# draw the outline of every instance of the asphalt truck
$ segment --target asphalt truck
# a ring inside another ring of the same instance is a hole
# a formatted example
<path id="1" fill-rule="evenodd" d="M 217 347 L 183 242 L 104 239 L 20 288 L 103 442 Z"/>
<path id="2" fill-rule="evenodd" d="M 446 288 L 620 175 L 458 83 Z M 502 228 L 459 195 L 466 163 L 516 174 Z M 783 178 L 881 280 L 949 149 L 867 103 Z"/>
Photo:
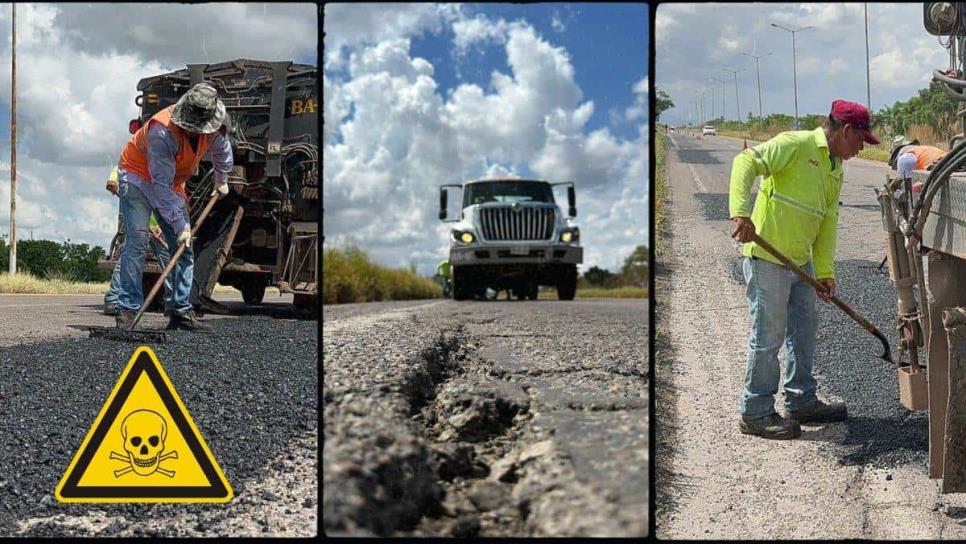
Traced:
<path id="1" fill-rule="evenodd" d="M 316 315 L 318 280 L 318 223 L 320 218 L 318 132 L 318 98 L 317 66 L 284 61 L 278 62 L 239 59 L 215 64 L 187 64 L 186 68 L 141 79 L 134 102 L 140 109 L 140 115 L 128 123 L 132 135 L 158 111 L 176 102 L 192 85 L 203 81 L 216 87 L 229 115 L 227 122 L 235 163 L 229 178 L 230 194 L 218 201 L 199 230 L 193 245 L 195 256 L 194 279 L 191 300 L 199 313 L 228 311 L 210 298 L 216 282 L 239 289 L 246 304 L 261 304 L 267 287 L 275 286 L 283 293 L 292 293 L 296 313 L 306 316 Z M 186 184 L 189 213 L 193 226 L 213 189 L 212 164 L 205 159 Z M 124 235 L 119 217 L 118 231 L 111 243 L 108 256 L 98 263 L 101 268 L 112 269 L 120 256 Z M 144 274 L 145 293 L 162 272 L 150 251 Z M 158 295 L 153 309 L 157 309 L 162 297 Z"/>
<path id="2" fill-rule="evenodd" d="M 483 297 L 487 289 L 508 290 L 520 300 L 537 298 L 540 286 L 555 286 L 559 300 L 571 300 L 575 297 L 577 278 L 577 265 L 582 262 L 583 250 L 580 244 L 580 230 L 576 223 L 576 201 L 574 184 L 570 182 L 550 183 L 545 180 L 515 179 L 482 179 L 440 186 L 439 220 L 457 223 L 450 231 L 449 261 L 451 265 L 453 299 L 458 300 Z M 459 217 L 448 219 L 448 196 L 450 192 L 462 192 Z M 568 214 L 564 216 L 554 197 L 555 186 L 567 187 Z"/>
<path id="3" fill-rule="evenodd" d="M 885 185 L 876 189 L 884 229 L 890 280 L 896 289 L 899 355 L 897 371 L 901 404 L 911 410 L 928 410 L 928 477 L 941 480 L 942 493 L 966 492 L 966 170 L 966 77 L 966 7 L 963 3 L 925 2 L 924 7 L 924 25 L 928 33 L 942 38 L 949 53 L 949 69 L 933 70 L 933 81 L 958 104 L 959 132 L 950 138 L 948 154 L 929 170 L 915 170 L 908 176 L 900 177 L 894 172 L 887 175 Z"/>

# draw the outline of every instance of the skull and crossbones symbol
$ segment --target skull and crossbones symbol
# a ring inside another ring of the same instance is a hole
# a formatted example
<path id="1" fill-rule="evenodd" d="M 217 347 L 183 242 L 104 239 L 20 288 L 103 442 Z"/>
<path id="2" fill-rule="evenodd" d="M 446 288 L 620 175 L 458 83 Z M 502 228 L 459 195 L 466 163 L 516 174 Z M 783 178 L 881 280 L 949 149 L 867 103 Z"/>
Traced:
<path id="1" fill-rule="evenodd" d="M 147 476 L 157 472 L 170 478 L 175 476 L 175 471 L 161 468 L 160 463 L 168 459 L 178 459 L 177 451 L 161 454 L 165 447 L 165 441 L 167 434 L 167 425 L 165 419 L 157 413 L 150 410 L 141 409 L 134 411 L 127 415 L 122 423 L 122 432 L 125 454 L 112 451 L 110 455 L 110 459 L 129 463 L 126 467 L 113 471 L 116 478 L 133 471 L 140 476 Z"/>

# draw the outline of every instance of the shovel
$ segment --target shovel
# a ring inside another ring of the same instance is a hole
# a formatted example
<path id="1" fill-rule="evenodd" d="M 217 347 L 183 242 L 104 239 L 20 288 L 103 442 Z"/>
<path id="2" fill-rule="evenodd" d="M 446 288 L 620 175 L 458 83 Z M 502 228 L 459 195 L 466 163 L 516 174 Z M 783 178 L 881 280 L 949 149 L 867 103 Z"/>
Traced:
<path id="1" fill-rule="evenodd" d="M 166 337 L 163 331 L 142 329 L 135 328 L 145 312 L 160 290 L 164 281 L 169 275 L 186 249 L 186 243 L 182 242 L 169 260 L 167 265 L 145 298 L 138 312 L 128 327 L 124 329 L 113 327 L 105 327 L 93 326 L 89 327 L 89 336 L 139 342 L 148 341 L 165 342 Z M 191 231 L 192 237 L 197 232 L 218 199 L 220 195 L 217 191 L 211 197 L 200 215 L 195 226 Z"/>
<path id="2" fill-rule="evenodd" d="M 882 344 L 884 351 L 879 357 L 891 363 L 896 364 L 892 357 L 889 343 L 885 336 L 873 325 L 847 304 L 833 295 L 829 300 L 837 306 L 870 333 L 874 335 Z M 825 286 L 809 275 L 800 267 L 796 265 L 770 244 L 761 238 L 756 233 L 752 241 L 757 244 L 778 259 L 789 269 L 796 273 L 800 278 L 808 283 L 818 292 L 827 292 Z"/>

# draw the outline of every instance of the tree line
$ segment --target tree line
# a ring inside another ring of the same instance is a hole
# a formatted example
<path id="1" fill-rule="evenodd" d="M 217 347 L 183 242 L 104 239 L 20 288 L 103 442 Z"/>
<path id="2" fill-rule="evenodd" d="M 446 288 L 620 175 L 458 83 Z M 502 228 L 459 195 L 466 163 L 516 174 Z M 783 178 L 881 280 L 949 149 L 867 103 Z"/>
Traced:
<path id="1" fill-rule="evenodd" d="M 85 243 L 71 243 L 69 239 L 60 243 L 48 240 L 17 240 L 17 266 L 19 272 L 27 272 L 39 278 L 56 278 L 79 282 L 102 282 L 110 279 L 111 271 L 98 269 L 97 260 L 106 256 L 105 250 L 99 246 L 92 247 Z M 9 248 L 5 239 L 0 238 L 0 271 L 7 271 L 9 267 Z"/>
<path id="2" fill-rule="evenodd" d="M 931 81 L 927 87 L 919 90 L 916 95 L 904 101 L 897 101 L 872 113 L 874 130 L 883 142 L 891 141 L 892 137 L 900 134 L 918 138 L 925 143 L 941 143 L 947 141 L 949 137 L 962 131 L 956 113 L 962 104 L 947 95 L 936 81 Z M 701 121 L 697 125 L 713 124 L 719 128 L 737 130 L 765 129 L 772 131 L 791 130 L 794 125 L 794 116 L 777 113 L 759 117 L 749 111 L 744 121 L 727 120 L 722 116 Z M 801 129 L 808 130 L 821 127 L 827 114 L 807 114 L 800 116 Z M 659 116 L 664 111 L 675 106 L 671 98 L 664 90 L 656 89 L 656 112 Z"/>
<path id="3" fill-rule="evenodd" d="M 589 287 L 606 288 L 631 287 L 648 287 L 649 269 L 649 256 L 648 245 L 638 245 L 624 261 L 619 271 L 615 273 L 597 266 L 590 267 L 578 279 L 578 287 L 585 288 Z"/>

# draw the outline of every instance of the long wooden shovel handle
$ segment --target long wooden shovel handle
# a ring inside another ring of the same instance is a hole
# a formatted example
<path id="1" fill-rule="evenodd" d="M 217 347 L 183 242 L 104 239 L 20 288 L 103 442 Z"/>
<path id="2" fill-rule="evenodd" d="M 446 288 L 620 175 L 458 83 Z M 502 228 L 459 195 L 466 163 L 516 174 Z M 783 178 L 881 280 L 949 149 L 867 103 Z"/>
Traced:
<path id="1" fill-rule="evenodd" d="M 171 256 L 168 263 L 144 300 L 138 312 L 127 329 L 129 331 L 133 330 L 143 315 L 143 314 L 153 301 L 162 286 L 164 281 L 169 275 L 184 252 L 186 248 L 186 243 L 182 242 L 177 249 L 174 255 Z M 220 195 L 217 191 L 211 197 L 200 215 L 195 226 L 191 231 L 191 236 L 193 237 L 204 221 L 218 199 Z"/>
<path id="2" fill-rule="evenodd" d="M 785 266 L 794 272 L 803 280 L 810 284 L 817 291 L 821 293 L 827 293 L 825 285 L 821 283 L 803 270 L 756 233 L 753 240 L 758 245 L 780 260 Z M 877 329 L 853 309 L 833 295 L 830 300 L 862 326 L 869 332 L 874 334 Z"/>
<path id="3" fill-rule="evenodd" d="M 898 364 L 892 359 L 890 344 L 884 335 L 873 325 L 849 306 L 833 295 L 829 300 L 832 302 L 863 327 L 868 332 L 872 334 L 881 342 L 884 352 L 879 357 L 893 364 Z M 764 240 L 756 232 L 753 241 L 781 261 L 784 265 L 809 284 L 819 292 L 828 292 L 825 286 L 813 278 L 786 257 L 769 243 Z"/>

